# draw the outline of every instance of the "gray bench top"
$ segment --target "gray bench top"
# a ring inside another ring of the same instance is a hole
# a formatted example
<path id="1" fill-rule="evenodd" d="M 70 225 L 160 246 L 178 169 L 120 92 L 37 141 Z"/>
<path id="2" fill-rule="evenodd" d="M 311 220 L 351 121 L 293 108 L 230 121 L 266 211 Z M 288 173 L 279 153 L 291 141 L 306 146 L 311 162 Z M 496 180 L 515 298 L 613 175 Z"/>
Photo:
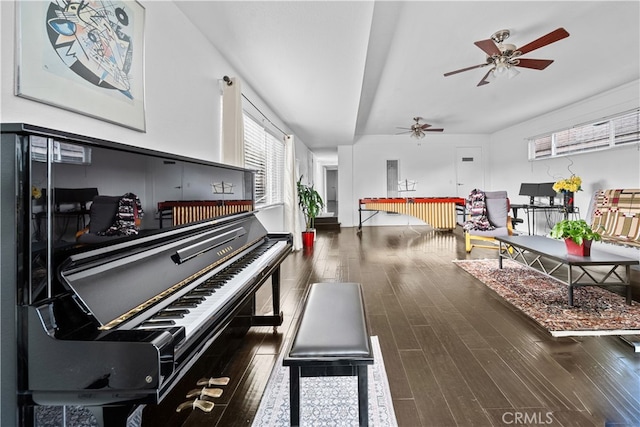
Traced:
<path id="1" fill-rule="evenodd" d="M 284 365 L 295 364 L 294 359 L 345 358 L 372 358 L 372 354 L 363 303 L 361 287 L 359 283 L 313 283 L 310 288 L 295 337 L 288 355 L 285 359 Z"/>

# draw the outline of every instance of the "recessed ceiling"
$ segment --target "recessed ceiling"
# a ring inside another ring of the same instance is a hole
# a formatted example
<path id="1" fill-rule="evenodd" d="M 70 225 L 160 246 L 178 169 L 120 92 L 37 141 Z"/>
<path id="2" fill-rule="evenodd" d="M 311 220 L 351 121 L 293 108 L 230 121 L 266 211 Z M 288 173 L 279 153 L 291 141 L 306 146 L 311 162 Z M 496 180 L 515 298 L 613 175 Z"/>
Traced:
<path id="1" fill-rule="evenodd" d="M 352 144 L 364 135 L 396 135 L 398 127 L 410 126 L 414 116 L 424 117 L 424 121 L 451 134 L 489 134 L 640 78 L 640 1 L 495 1 L 406 1 L 178 1 L 177 5 L 223 55 L 239 75 L 310 149 L 317 150 Z M 555 60 L 546 70 L 520 69 L 517 77 L 476 87 L 488 68 L 482 68 L 444 77 L 444 73 L 485 62 L 485 54 L 473 42 L 488 39 L 495 31 L 510 29 L 509 43 L 521 46 L 562 26 L 570 33 L 569 37 L 529 53 L 526 58 Z"/>

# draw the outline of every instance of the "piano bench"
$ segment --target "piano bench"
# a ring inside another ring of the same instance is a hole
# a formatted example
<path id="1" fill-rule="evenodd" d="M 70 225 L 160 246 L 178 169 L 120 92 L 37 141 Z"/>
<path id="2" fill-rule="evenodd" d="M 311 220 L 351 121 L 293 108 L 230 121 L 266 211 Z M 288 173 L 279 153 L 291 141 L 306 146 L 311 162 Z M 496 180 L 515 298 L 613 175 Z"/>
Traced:
<path id="1" fill-rule="evenodd" d="M 283 359 L 283 365 L 290 367 L 290 422 L 292 426 L 298 426 L 300 417 L 300 377 L 335 376 L 358 376 L 358 402 L 360 426 L 368 426 L 368 366 L 374 363 L 364 306 L 361 285 L 357 283 L 313 283 L 309 289 L 296 328 L 293 333 L 290 346 Z"/>

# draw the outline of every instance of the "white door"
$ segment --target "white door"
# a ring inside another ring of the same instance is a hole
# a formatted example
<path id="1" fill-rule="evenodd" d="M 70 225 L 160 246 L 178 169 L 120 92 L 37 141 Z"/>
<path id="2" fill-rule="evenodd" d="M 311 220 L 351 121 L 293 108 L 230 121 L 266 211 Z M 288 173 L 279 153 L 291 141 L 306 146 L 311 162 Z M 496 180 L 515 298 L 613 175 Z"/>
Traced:
<path id="1" fill-rule="evenodd" d="M 168 201 L 183 200 L 182 178 L 183 172 L 183 164 L 178 161 L 168 161 L 161 159 L 154 159 L 152 164 L 154 181 L 153 183 L 153 201 L 154 205 L 159 202 Z"/>
<path id="2" fill-rule="evenodd" d="M 484 189 L 484 176 L 482 160 L 482 147 L 456 147 L 456 180 L 457 196 L 466 198 L 473 189 Z"/>

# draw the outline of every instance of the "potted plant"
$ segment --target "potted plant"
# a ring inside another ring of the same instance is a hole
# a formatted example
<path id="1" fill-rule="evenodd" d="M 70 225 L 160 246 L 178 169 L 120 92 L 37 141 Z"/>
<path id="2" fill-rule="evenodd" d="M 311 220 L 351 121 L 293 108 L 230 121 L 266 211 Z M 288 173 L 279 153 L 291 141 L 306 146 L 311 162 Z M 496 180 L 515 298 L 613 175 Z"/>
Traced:
<path id="1" fill-rule="evenodd" d="M 307 185 L 302 183 L 302 175 L 297 182 L 298 202 L 299 205 L 305 218 L 305 230 L 303 233 L 303 245 L 308 247 L 313 246 L 314 234 L 314 220 L 321 211 L 324 206 L 324 203 L 319 193 L 314 189 L 313 185 Z"/>
<path id="2" fill-rule="evenodd" d="M 557 239 L 564 239 L 567 246 L 568 253 L 574 255 L 589 256 L 590 252 L 591 242 L 601 240 L 601 236 L 598 232 L 594 231 L 584 219 L 574 220 L 565 219 L 555 224 L 550 232 L 550 236 Z"/>

